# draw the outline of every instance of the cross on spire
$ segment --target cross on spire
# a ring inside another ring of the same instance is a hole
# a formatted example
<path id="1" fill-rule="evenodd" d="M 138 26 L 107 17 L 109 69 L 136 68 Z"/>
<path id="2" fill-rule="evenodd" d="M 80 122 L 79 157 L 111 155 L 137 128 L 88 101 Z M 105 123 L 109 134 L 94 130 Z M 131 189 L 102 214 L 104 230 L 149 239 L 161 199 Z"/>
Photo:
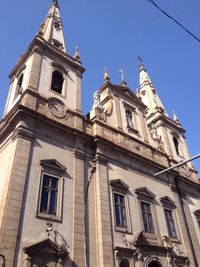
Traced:
<path id="1" fill-rule="evenodd" d="M 122 68 L 117 71 L 120 73 L 120 74 L 122 82 L 123 84 L 125 81 L 125 77 L 127 77 L 127 76 L 124 72 L 124 70 Z"/>
<path id="2" fill-rule="evenodd" d="M 140 62 L 141 65 L 143 63 L 143 59 L 139 56 L 137 58 Z"/>
<path id="3" fill-rule="evenodd" d="M 59 5 L 58 4 L 58 0 L 53 0 L 52 3 L 53 4 L 58 7 Z"/>

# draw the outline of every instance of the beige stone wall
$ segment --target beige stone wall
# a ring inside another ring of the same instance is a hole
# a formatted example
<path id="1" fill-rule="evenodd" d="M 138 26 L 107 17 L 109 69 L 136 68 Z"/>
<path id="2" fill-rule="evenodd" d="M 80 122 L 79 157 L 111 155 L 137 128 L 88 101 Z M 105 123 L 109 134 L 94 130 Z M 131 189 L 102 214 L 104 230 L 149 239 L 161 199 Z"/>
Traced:
<path id="1" fill-rule="evenodd" d="M 194 214 L 195 211 L 199 209 L 200 209 L 200 195 L 199 197 L 194 195 L 188 194 L 187 198 L 187 202 L 189 207 L 190 213 L 194 227 L 195 233 L 198 241 L 197 241 L 200 249 L 200 230 L 199 225 L 198 225 L 196 216 Z"/>
<path id="2" fill-rule="evenodd" d="M 155 196 L 155 206 L 156 216 L 154 219 L 154 226 L 159 237 L 166 235 L 168 235 L 167 227 L 163 208 L 160 198 L 167 196 L 174 200 L 174 197 L 172 191 L 167 183 L 161 181 L 153 178 L 149 176 L 133 170 L 124 166 L 124 168 L 116 164 L 109 164 L 109 180 L 121 179 L 125 183 L 129 186 L 128 195 L 129 210 L 130 224 L 130 228 L 131 232 L 128 236 L 129 240 L 133 239 L 134 234 L 143 230 L 142 222 L 140 212 L 140 208 L 135 190 L 141 187 L 147 187 Z M 123 232 L 121 233 L 114 230 L 114 246 L 126 247 L 123 236 Z M 175 209 L 175 214 L 176 228 L 179 241 L 183 244 L 178 247 L 185 253 L 184 245 L 184 241 L 182 238 L 177 211 Z M 113 219 L 114 219 L 114 214 L 112 209 L 112 215 Z M 113 229 L 115 229 L 115 225 L 113 220 Z M 111 194 L 112 196 L 112 188 L 110 188 Z"/>
<path id="3" fill-rule="evenodd" d="M 1 226 L 3 214 L 4 214 L 4 210 L 6 203 L 8 191 L 9 183 L 10 185 L 10 180 L 12 169 L 14 159 L 15 155 L 17 141 L 16 140 L 12 141 L 12 139 L 6 141 L 0 148 L 0 178 L 1 176 L 0 183 L 0 226 Z"/>
<path id="4" fill-rule="evenodd" d="M 11 110 L 18 101 L 20 99 L 21 95 L 18 95 L 15 99 L 16 94 L 17 84 L 18 79 L 21 73 L 25 74 L 24 75 L 22 85 L 23 91 L 27 88 L 29 79 L 31 66 L 32 59 L 31 55 L 30 57 L 28 57 L 25 63 L 22 67 L 22 71 L 21 72 L 19 68 L 19 71 L 13 76 L 11 85 L 9 90 L 9 94 L 5 108 L 4 112 L 4 116 Z"/>
<path id="5" fill-rule="evenodd" d="M 66 104 L 67 107 L 75 111 L 77 104 L 76 100 L 77 101 L 76 97 L 80 97 L 80 92 L 78 92 L 79 94 L 78 96 L 77 91 L 77 82 L 79 87 L 81 86 L 80 82 L 78 81 L 77 80 L 77 76 L 74 70 L 73 70 L 67 65 L 63 61 L 57 60 L 55 62 L 63 66 L 67 71 L 64 75 L 63 91 L 63 95 L 60 95 L 50 90 L 51 88 L 52 77 L 52 73 L 55 68 L 52 65 L 53 59 L 44 56 L 43 59 L 41 69 L 40 79 L 39 84 L 39 88 L 38 90 L 40 94 L 46 98 L 55 97 L 59 99 Z M 78 103 L 79 107 L 78 107 L 80 110 L 80 103 Z M 58 69 L 59 71 L 59 66 Z"/>
<path id="6" fill-rule="evenodd" d="M 54 136 L 49 136 L 47 132 L 48 138 L 41 129 L 41 135 L 34 141 L 34 145 L 33 152 L 31 159 L 31 166 L 29 176 L 26 178 L 29 180 L 28 184 L 28 188 L 22 224 L 22 230 L 21 235 L 19 257 L 17 266 L 21 267 L 26 257 L 23 251 L 25 247 L 32 245 L 47 238 L 48 236 L 46 230 L 46 223 L 48 219 L 37 218 L 36 215 L 37 215 L 38 201 L 41 182 L 41 170 L 40 161 L 47 159 L 55 159 L 65 166 L 67 168 L 67 172 L 62 179 L 63 179 L 63 196 L 62 203 L 58 203 L 62 206 L 62 222 L 53 222 L 53 229 L 61 233 L 67 242 L 69 246 L 70 258 L 73 249 L 72 245 L 73 229 L 73 216 L 74 212 L 73 209 L 74 205 L 73 201 L 74 179 L 74 157 L 73 150 L 65 144 L 64 139 L 60 139 L 64 142 L 60 142 L 57 140 L 51 138 Z"/>

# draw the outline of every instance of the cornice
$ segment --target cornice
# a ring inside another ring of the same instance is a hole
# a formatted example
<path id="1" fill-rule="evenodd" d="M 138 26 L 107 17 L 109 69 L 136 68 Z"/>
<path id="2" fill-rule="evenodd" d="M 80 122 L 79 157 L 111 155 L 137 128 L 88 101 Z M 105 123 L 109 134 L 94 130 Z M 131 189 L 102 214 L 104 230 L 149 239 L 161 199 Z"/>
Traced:
<path id="1" fill-rule="evenodd" d="M 18 129 L 17 127 L 13 133 L 12 139 L 15 140 L 15 139 L 20 137 L 27 140 L 32 141 L 34 138 L 34 131 L 27 127 L 21 125 L 20 127 L 19 125 Z"/>
<path id="2" fill-rule="evenodd" d="M 166 126 L 166 124 L 170 125 L 171 127 L 176 129 L 177 131 L 182 133 L 183 134 L 185 133 L 185 129 L 184 129 L 176 124 L 172 119 L 164 115 L 159 112 L 157 112 L 157 116 L 155 118 L 155 113 L 150 117 L 146 118 L 147 123 L 149 126 L 152 122 L 154 123 L 158 123 L 156 122 L 161 121 L 160 125 L 161 124 L 163 124 L 163 126 Z"/>
<path id="3" fill-rule="evenodd" d="M 107 165 L 108 164 L 108 160 L 107 157 L 102 154 L 98 152 L 95 154 L 94 161 L 97 165 L 98 163 L 103 165 Z"/>
<path id="4" fill-rule="evenodd" d="M 77 148 L 74 148 L 74 153 L 75 157 L 79 159 L 84 160 L 86 156 L 84 151 Z"/>
<path id="5" fill-rule="evenodd" d="M 153 147 L 148 143 L 142 141 L 134 137 L 129 135 L 123 131 L 119 129 L 115 128 L 112 127 L 103 121 L 98 119 L 96 119 L 91 123 L 93 123 L 92 125 L 96 124 L 102 127 L 107 129 L 116 134 L 119 134 L 127 139 L 137 143 L 137 144 L 147 148 L 153 151 L 154 154 L 159 154 L 165 157 L 167 157 L 167 155 L 166 153 L 159 150 L 154 147 Z"/>
<path id="6" fill-rule="evenodd" d="M 75 69 L 76 69 L 82 73 L 85 71 L 85 68 L 72 57 L 50 43 L 48 42 L 43 38 L 39 35 L 37 35 L 33 40 L 28 47 L 27 51 L 21 56 L 17 62 L 17 63 L 10 73 L 9 76 L 10 80 L 16 72 L 19 67 L 24 63 L 27 58 L 34 50 L 42 54 L 44 49 L 47 49 L 52 52 L 59 56 L 69 65 Z"/>

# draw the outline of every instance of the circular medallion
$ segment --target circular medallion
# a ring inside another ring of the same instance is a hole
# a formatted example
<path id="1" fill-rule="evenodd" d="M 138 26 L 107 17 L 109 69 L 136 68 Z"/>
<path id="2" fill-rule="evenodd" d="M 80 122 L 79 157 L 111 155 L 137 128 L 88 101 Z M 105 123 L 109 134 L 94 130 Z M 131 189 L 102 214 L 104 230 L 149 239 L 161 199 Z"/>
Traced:
<path id="1" fill-rule="evenodd" d="M 60 118 L 64 118 L 66 115 L 66 109 L 64 103 L 60 100 L 56 98 L 50 98 L 48 101 L 48 106 L 51 113 L 56 117 Z"/>

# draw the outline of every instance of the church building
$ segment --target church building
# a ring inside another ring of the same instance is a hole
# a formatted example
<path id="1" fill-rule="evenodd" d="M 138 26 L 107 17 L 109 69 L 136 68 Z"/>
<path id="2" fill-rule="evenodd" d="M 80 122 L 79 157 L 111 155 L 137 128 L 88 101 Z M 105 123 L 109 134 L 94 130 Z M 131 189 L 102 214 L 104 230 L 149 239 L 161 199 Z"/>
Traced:
<path id="1" fill-rule="evenodd" d="M 81 82 L 85 72 L 77 47 L 74 56 L 69 55 L 64 38 L 58 0 L 52 0 L 47 16 L 24 54 L 20 58 L 9 75 L 10 86 L 3 117 L 0 123 L 0 266 L 10 267 L 200 267 L 200 185 L 197 172 L 191 162 L 157 176 L 154 174 L 190 158 L 184 130 L 176 114 L 170 119 L 142 62 L 139 67 L 139 88 L 134 94 L 123 78 L 121 84 L 112 84 L 107 68 L 101 86 L 95 93 L 90 112 L 86 116 L 82 112 Z"/>

